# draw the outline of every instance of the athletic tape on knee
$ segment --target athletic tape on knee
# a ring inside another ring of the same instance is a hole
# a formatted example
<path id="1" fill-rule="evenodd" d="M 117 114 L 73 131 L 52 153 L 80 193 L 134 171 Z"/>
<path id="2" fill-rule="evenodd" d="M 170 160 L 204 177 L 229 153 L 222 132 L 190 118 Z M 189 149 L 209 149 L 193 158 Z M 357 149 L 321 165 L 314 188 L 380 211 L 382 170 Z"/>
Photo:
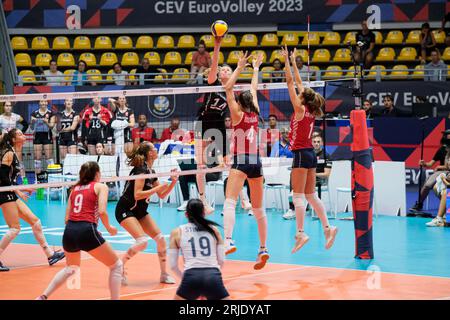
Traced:
<path id="1" fill-rule="evenodd" d="M 9 229 L 5 234 L 1 240 L 0 243 L 0 249 L 6 249 L 7 246 L 19 235 L 20 231 L 20 229 L 13 228 L 9 228 Z"/>
<path id="2" fill-rule="evenodd" d="M 35 169 L 42 169 L 41 166 L 41 162 L 42 164 L 41 160 L 34 160 Z"/>
<path id="3" fill-rule="evenodd" d="M 321 201 L 317 194 L 318 193 L 314 193 L 310 194 L 306 194 L 305 196 L 307 201 L 312 205 L 314 204 L 312 203 L 316 203 L 320 201 Z"/>
<path id="4" fill-rule="evenodd" d="M 113 265 L 109 266 L 109 267 L 111 271 L 112 272 L 116 273 L 120 275 L 120 277 L 122 277 L 123 269 L 123 263 L 121 259 L 118 259 Z"/>
<path id="5" fill-rule="evenodd" d="M 130 248 L 132 250 L 136 253 L 145 250 L 148 244 L 148 238 L 145 236 L 141 236 L 143 237 L 138 237 L 135 242 Z"/>
<path id="6" fill-rule="evenodd" d="M 305 194 L 301 193 L 294 193 L 293 196 L 293 201 L 294 207 L 299 208 L 306 207 Z"/>
<path id="7" fill-rule="evenodd" d="M 266 212 L 264 208 L 256 208 L 252 209 L 254 216 L 256 219 L 257 220 L 258 220 L 262 219 L 266 217 Z"/>
<path id="8" fill-rule="evenodd" d="M 224 203 L 223 206 L 224 213 L 225 215 L 225 211 L 229 210 L 233 210 L 234 211 L 236 207 L 237 203 L 237 201 L 229 198 L 226 198 Z"/>

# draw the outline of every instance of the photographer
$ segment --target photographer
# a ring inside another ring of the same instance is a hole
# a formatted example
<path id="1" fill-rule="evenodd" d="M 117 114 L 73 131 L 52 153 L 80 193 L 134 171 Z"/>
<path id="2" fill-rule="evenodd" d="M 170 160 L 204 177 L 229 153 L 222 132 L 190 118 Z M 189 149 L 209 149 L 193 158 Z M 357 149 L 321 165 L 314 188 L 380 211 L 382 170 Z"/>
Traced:
<path id="1" fill-rule="evenodd" d="M 435 154 L 432 160 L 428 162 L 423 161 L 425 160 L 420 160 L 419 165 L 420 165 L 426 168 L 431 168 L 438 162 L 440 163 L 435 169 L 433 174 L 429 176 L 425 183 L 420 192 L 420 196 L 419 200 L 409 211 L 413 213 L 421 211 L 423 207 L 423 203 L 427 197 L 429 193 L 433 188 L 436 183 L 436 179 L 443 173 L 448 172 L 450 169 L 448 163 L 449 158 L 450 160 L 450 130 L 443 131 L 443 136 L 441 140 L 441 146 Z"/>
<path id="2" fill-rule="evenodd" d="M 357 41 L 356 51 L 354 54 L 355 61 L 359 64 L 364 64 L 364 69 L 368 69 L 371 67 L 374 57 L 373 51 L 375 46 L 375 40 L 376 38 L 374 33 L 368 28 L 368 24 L 367 20 L 363 20 L 361 24 L 362 28 L 363 29 L 356 34 L 356 43 Z"/>

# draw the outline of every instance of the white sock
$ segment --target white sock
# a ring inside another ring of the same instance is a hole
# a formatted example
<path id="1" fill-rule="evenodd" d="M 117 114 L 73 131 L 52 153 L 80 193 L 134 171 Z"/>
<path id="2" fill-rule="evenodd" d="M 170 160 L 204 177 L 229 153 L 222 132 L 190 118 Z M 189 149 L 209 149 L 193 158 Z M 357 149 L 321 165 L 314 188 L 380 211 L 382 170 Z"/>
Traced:
<path id="1" fill-rule="evenodd" d="M 317 214 L 321 222 L 322 226 L 324 229 L 329 228 L 329 223 L 325 207 L 323 203 L 319 197 L 318 199 L 317 193 L 312 193 L 314 194 L 306 194 L 306 198 L 308 202 L 312 207 Z"/>
<path id="2" fill-rule="evenodd" d="M 115 264 L 113 264 L 110 268 L 109 281 L 109 285 L 111 296 L 111 300 L 119 300 L 120 296 L 120 291 L 122 278 L 123 270 L 123 262 L 119 259 L 118 259 Z"/>
<path id="3" fill-rule="evenodd" d="M 232 237 L 234 227 L 235 223 L 235 216 L 236 204 L 237 204 L 236 200 L 231 199 L 227 198 L 224 203 L 223 207 L 223 211 L 224 217 L 223 215 L 224 223 L 224 234 L 226 239 L 231 239 Z"/>
<path id="4" fill-rule="evenodd" d="M 68 266 L 58 272 L 52 280 L 47 288 L 44 292 L 44 296 L 48 297 L 55 291 L 64 283 L 67 281 L 70 276 L 74 275 L 79 272 L 79 266 Z"/>
<path id="5" fill-rule="evenodd" d="M 48 258 L 52 256 L 53 256 L 54 252 L 55 251 L 50 248 L 49 247 L 45 237 L 43 233 L 41 222 L 39 219 L 32 227 L 32 230 L 35 238 L 38 242 L 43 250 L 47 257 Z"/>
<path id="6" fill-rule="evenodd" d="M 301 193 L 294 193 L 293 196 L 293 202 L 295 209 L 296 219 L 297 231 L 304 231 L 304 223 L 306 208 L 305 203 L 305 195 Z"/>

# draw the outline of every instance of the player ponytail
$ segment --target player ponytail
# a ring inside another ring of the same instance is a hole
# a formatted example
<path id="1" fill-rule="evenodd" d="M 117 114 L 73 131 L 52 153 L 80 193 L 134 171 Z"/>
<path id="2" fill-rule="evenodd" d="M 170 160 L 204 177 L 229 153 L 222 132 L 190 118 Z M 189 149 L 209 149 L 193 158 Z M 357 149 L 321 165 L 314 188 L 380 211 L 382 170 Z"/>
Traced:
<path id="1" fill-rule="evenodd" d="M 151 151 L 151 146 L 149 143 L 143 142 L 134 148 L 128 156 L 127 164 L 130 166 L 135 167 L 140 167 L 144 165 L 148 152 Z"/>
<path id="2" fill-rule="evenodd" d="M 0 142 L 0 151 L 3 151 L 11 148 L 14 144 L 13 139 L 15 138 L 16 134 L 19 129 L 18 128 L 14 128 L 7 132 L 8 133 L 3 132 Z"/>
<path id="3" fill-rule="evenodd" d="M 76 185 L 82 186 L 83 185 L 87 185 L 95 180 L 97 173 L 100 172 L 100 168 L 97 162 L 91 161 L 90 161 L 83 164 L 79 172 L 79 180 Z"/>
<path id="4" fill-rule="evenodd" d="M 309 106 L 311 109 L 312 114 L 317 117 L 322 117 L 324 113 L 323 114 L 323 109 L 325 105 L 325 101 L 324 97 L 310 88 L 305 88 L 303 92 L 303 94 L 304 104 Z"/>
<path id="5" fill-rule="evenodd" d="M 253 112 L 259 115 L 259 111 L 258 110 L 254 104 L 253 100 L 253 96 L 251 92 L 247 90 L 240 93 L 238 97 L 238 101 L 242 108 L 247 109 L 251 112 Z"/>
<path id="6" fill-rule="evenodd" d="M 218 240 L 217 236 L 212 226 L 219 226 L 219 224 L 204 218 L 205 213 L 204 210 L 204 206 L 202 201 L 198 199 L 191 199 L 188 203 L 186 209 L 186 214 L 188 219 L 191 223 L 195 224 L 199 231 L 206 231 L 213 235 L 216 240 Z"/>

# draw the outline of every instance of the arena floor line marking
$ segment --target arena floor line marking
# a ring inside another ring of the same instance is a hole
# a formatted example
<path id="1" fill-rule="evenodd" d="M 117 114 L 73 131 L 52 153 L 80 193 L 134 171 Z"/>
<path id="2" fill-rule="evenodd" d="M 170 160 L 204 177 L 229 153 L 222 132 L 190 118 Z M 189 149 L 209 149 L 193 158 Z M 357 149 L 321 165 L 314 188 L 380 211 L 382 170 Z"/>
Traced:
<path id="1" fill-rule="evenodd" d="M 261 273 L 250 274 L 241 276 L 237 276 L 228 278 L 224 278 L 223 281 L 228 281 L 252 277 L 264 275 L 274 274 L 278 273 L 294 271 L 304 269 L 303 265 L 298 267 L 290 269 L 286 269 L 273 271 Z M 173 286 L 166 288 L 157 289 L 139 292 L 122 295 L 120 295 L 120 298 L 124 297 L 137 296 L 144 294 L 152 293 L 155 292 L 166 291 L 174 289 L 177 289 L 179 285 L 175 285 L 177 286 Z M 111 298 L 107 297 L 109 298 L 101 298 L 95 300 L 108 300 Z"/>

